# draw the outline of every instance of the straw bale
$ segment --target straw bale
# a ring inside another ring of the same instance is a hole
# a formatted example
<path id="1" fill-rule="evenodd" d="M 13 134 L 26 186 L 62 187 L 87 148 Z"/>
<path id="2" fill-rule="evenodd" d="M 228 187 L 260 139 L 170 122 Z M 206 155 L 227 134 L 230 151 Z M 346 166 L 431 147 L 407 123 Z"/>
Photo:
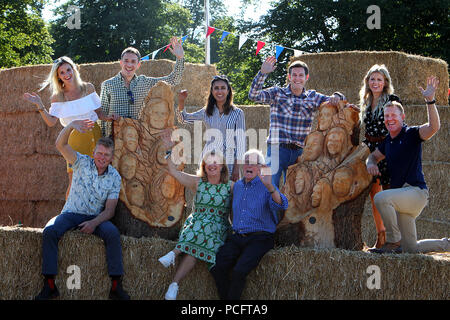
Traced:
<path id="1" fill-rule="evenodd" d="M 329 95 L 335 91 L 339 91 L 345 94 L 349 102 L 359 103 L 359 91 L 361 87 L 363 78 L 373 64 L 385 64 L 390 73 L 395 91 L 406 104 L 419 104 L 423 102 L 423 98 L 417 86 L 425 87 L 426 78 L 431 75 L 436 75 L 440 80 L 440 85 L 436 94 L 437 104 L 442 105 L 448 105 L 448 94 L 447 90 L 449 86 L 448 67 L 447 63 L 440 59 L 429 58 L 393 51 L 388 52 L 376 51 L 350 51 L 342 52 L 304 54 L 298 57 L 293 58 L 293 60 L 302 60 L 308 64 L 310 71 L 310 76 L 307 87 Z"/>
<path id="2" fill-rule="evenodd" d="M 55 142 L 58 135 L 62 128 L 59 122 L 53 127 L 48 127 L 44 122 L 38 112 L 27 112 L 23 113 L 0 114 L 0 136 L 2 136 L 2 143 L 0 143 L 0 154 L 23 155 L 30 155 L 36 152 L 43 154 L 51 154 L 55 155 L 59 154 L 55 146 Z"/>
<path id="3" fill-rule="evenodd" d="M 0 225 L 7 226 L 12 226 L 20 224 L 25 227 L 43 228 L 50 219 L 60 213 L 62 208 L 64 205 L 64 201 L 60 200 L 42 201 L 11 200 L 10 200 L 0 200 Z"/>
<path id="4" fill-rule="evenodd" d="M 259 266 L 250 273 L 242 298 L 255 300 L 260 299 L 289 300 L 312 299 L 355 299 L 362 300 L 385 299 L 449 299 L 450 254 L 428 254 L 374 255 L 362 252 L 348 251 L 340 249 L 308 249 L 291 246 L 272 250 L 263 258 Z M 92 235 L 85 235 L 78 231 L 72 231 L 65 234 L 60 241 L 58 258 L 59 272 L 56 282 L 61 294 L 60 299 L 106 299 L 111 285 L 108 277 L 103 240 Z M 41 266 L 42 229 L 0 227 L 0 248 L 4 258 L 0 260 L 0 299 L 32 299 L 42 287 Z M 121 236 L 125 272 L 123 282 L 132 299 L 162 299 L 175 272 L 174 268 L 166 269 L 156 260 L 174 247 L 175 242 L 157 238 L 136 238 Z M 182 300 L 217 299 L 218 297 L 214 282 L 204 263 L 198 263 L 180 285 L 178 298 Z M 67 289 L 66 282 L 71 274 L 66 272 L 70 265 L 77 265 L 81 271 L 81 289 Z M 372 265 L 379 266 L 381 274 L 381 289 L 368 289 L 367 285 L 370 275 L 367 268 Z"/>
<path id="5" fill-rule="evenodd" d="M 423 160 L 445 161 L 450 162 L 450 149 L 449 145 L 450 137 L 450 108 L 447 106 L 438 106 L 438 110 L 440 118 L 441 126 L 440 130 L 429 140 L 423 143 Z M 420 125 L 428 122 L 427 115 L 427 109 L 425 104 L 420 105 L 405 105 L 406 123 L 411 126 Z"/>
<path id="6" fill-rule="evenodd" d="M 0 200 L 60 200 L 64 199 L 68 181 L 66 170 L 66 161 L 60 156 L 34 154 L 30 156 L 0 155 L 0 175 L 2 178 L 0 181 Z"/>

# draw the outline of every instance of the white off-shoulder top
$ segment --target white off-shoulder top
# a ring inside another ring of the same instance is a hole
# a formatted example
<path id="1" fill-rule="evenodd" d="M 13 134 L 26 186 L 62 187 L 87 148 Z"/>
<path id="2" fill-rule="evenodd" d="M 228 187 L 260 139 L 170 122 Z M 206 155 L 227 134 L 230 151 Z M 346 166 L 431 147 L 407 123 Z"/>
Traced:
<path id="1" fill-rule="evenodd" d="M 49 112 L 50 114 L 60 119 L 61 124 L 65 127 L 71 122 L 75 120 L 84 120 L 88 119 L 92 121 L 97 121 L 98 117 L 95 110 L 101 107 L 101 102 L 99 97 L 96 92 L 95 92 L 76 100 L 61 102 L 56 102 L 52 103 Z"/>

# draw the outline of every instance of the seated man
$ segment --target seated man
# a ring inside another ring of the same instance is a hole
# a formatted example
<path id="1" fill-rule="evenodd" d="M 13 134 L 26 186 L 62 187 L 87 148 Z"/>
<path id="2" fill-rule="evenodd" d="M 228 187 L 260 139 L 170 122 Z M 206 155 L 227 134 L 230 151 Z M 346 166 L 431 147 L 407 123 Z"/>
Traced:
<path id="1" fill-rule="evenodd" d="M 273 184 L 271 175 L 261 171 L 270 169 L 264 165 L 265 159 L 261 152 L 255 149 L 247 151 L 244 155 L 243 174 L 244 178 L 234 183 L 232 210 L 233 214 L 232 221 L 233 234 L 229 237 L 217 253 L 215 266 L 210 270 L 215 280 L 219 295 L 222 300 L 235 300 L 240 299 L 247 275 L 257 266 L 262 258 L 274 245 L 274 235 L 277 225 L 281 219 L 278 215 L 278 210 L 286 210 L 288 206 L 288 200 Z M 231 282 L 228 276 L 231 269 Z"/>
<path id="2" fill-rule="evenodd" d="M 386 229 L 386 244 L 379 249 L 370 249 L 369 252 L 382 253 L 395 253 L 406 252 L 410 253 L 438 251 L 446 251 L 450 250 L 449 238 L 437 239 L 429 239 L 417 241 L 415 220 L 420 214 L 427 203 L 429 195 L 422 168 L 422 142 L 431 138 L 440 129 L 440 121 L 434 98 L 439 81 L 434 77 L 429 77 L 427 81 L 427 86 L 426 90 L 421 89 L 428 108 L 428 122 L 419 126 L 407 126 L 404 122 L 405 116 L 403 107 L 400 103 L 393 101 L 384 106 L 384 121 L 389 134 L 378 147 L 375 151 L 370 154 L 367 163 L 367 171 L 372 175 L 379 175 L 380 173 L 376 164 L 385 158 L 391 175 L 390 180 L 391 189 L 379 192 L 374 198 L 374 203 L 380 214 Z"/>
<path id="3" fill-rule="evenodd" d="M 73 165 L 73 181 L 68 198 L 60 214 L 49 221 L 43 231 L 43 258 L 42 273 L 45 277 L 43 290 L 34 299 L 43 300 L 57 297 L 59 293 L 54 281 L 57 272 L 58 242 L 65 232 L 74 228 L 79 228 L 81 232 L 89 234 L 93 233 L 104 240 L 106 247 L 106 255 L 108 267 L 108 272 L 112 280 L 112 285 L 109 295 L 109 299 L 128 300 L 130 296 L 122 289 L 121 278 L 123 272 L 122 251 L 119 231 L 109 220 L 113 217 L 118 200 L 121 183 L 121 178 L 117 170 L 110 165 L 113 157 L 114 143 L 110 138 L 100 138 L 94 150 L 93 159 L 74 151 L 68 144 L 68 138 L 73 129 L 83 132 L 91 129 L 95 123 L 89 120 L 78 120 L 72 122 L 62 130 L 56 141 L 56 146 L 58 150 L 68 162 Z"/>

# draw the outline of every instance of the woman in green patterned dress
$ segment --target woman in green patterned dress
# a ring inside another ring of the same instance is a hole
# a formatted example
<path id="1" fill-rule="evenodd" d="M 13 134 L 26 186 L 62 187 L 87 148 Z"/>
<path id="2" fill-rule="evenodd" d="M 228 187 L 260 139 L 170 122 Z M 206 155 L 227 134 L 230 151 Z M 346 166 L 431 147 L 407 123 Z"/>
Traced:
<path id="1" fill-rule="evenodd" d="M 215 258 L 219 247 L 223 245 L 230 225 L 229 218 L 231 207 L 231 198 L 233 183 L 229 178 L 228 168 L 224 163 L 224 156 L 217 152 L 209 152 L 204 156 L 196 176 L 178 170 L 169 158 L 168 165 L 169 173 L 182 184 L 193 191 L 195 195 L 193 212 L 187 218 L 180 232 L 179 240 L 174 249 L 158 260 L 166 267 L 175 264 L 175 260 L 178 255 L 183 254 L 183 256 L 165 296 L 165 300 L 175 300 L 178 292 L 178 284 L 193 268 L 198 260 L 205 261 L 210 269 L 215 263 Z M 164 136 L 166 145 L 170 145 L 167 140 L 171 137 Z"/>

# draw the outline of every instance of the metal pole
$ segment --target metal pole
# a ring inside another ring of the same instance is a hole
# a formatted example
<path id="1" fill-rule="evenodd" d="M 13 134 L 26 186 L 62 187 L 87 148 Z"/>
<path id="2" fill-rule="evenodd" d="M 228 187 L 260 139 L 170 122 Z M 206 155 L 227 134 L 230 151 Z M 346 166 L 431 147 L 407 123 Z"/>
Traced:
<path id="1" fill-rule="evenodd" d="M 210 37 L 207 37 L 205 43 L 205 64 L 209 65 L 210 63 Z M 206 22 L 205 29 L 205 33 L 206 35 L 208 31 L 209 21 L 209 0 L 205 0 L 205 24 Z"/>

